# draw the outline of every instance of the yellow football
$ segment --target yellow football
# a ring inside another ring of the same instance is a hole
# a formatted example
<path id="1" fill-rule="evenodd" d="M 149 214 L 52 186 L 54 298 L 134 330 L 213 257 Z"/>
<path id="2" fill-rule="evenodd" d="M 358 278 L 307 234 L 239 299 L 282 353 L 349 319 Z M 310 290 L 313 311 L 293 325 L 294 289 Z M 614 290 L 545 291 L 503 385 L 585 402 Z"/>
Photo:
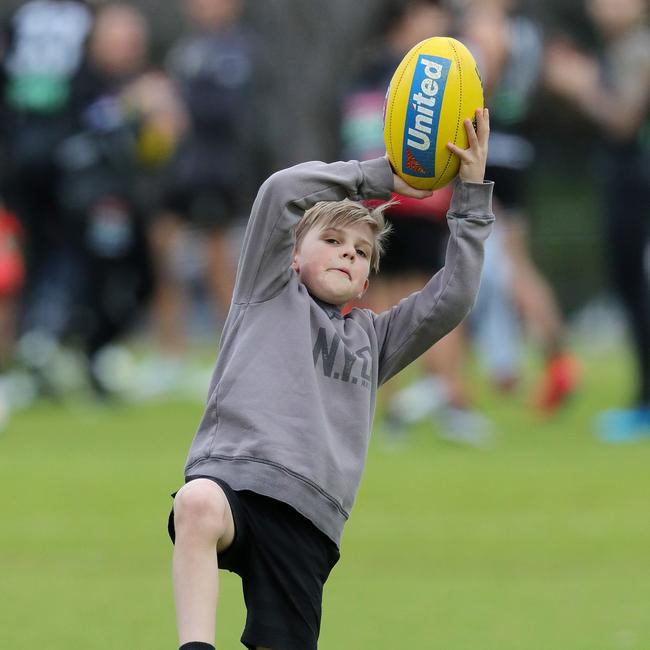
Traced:
<path id="1" fill-rule="evenodd" d="M 433 37 L 420 42 L 407 53 L 395 71 L 387 93 L 384 117 L 384 136 L 387 154 L 397 174 L 413 187 L 420 189 L 438 189 L 448 184 L 458 174 L 460 159 L 445 147 L 450 142 L 467 149 L 468 143 L 464 120 L 468 118 L 475 122 L 475 110 L 484 106 L 483 89 L 476 63 L 471 53 L 460 41 L 449 37 Z"/>

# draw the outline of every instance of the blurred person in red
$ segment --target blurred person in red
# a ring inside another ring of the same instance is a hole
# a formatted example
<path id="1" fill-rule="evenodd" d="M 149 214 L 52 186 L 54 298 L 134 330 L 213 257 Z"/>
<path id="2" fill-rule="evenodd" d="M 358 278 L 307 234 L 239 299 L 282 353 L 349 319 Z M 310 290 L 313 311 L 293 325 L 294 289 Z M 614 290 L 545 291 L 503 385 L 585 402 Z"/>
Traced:
<path id="1" fill-rule="evenodd" d="M 25 266 L 22 251 L 22 244 L 23 234 L 21 225 L 17 217 L 0 202 L 0 372 L 9 365 L 15 333 L 16 304 L 24 284 L 25 276 Z"/>
<path id="2" fill-rule="evenodd" d="M 417 43 L 429 37 L 450 34 L 452 17 L 446 3 L 439 0 L 413 0 L 406 3 L 395 3 L 387 14 L 385 37 L 372 52 L 371 56 L 346 93 L 342 108 L 342 158 L 365 160 L 384 154 L 383 127 L 383 110 L 386 92 L 393 74 L 406 52 Z M 466 333 L 462 326 L 456 328 L 423 355 L 420 363 L 422 375 L 401 390 L 393 381 L 382 388 L 382 397 L 385 403 L 384 432 L 390 442 L 400 441 L 412 423 L 431 417 L 438 426 L 440 436 L 455 442 L 478 445 L 486 443 L 491 437 L 492 423 L 472 406 L 470 391 L 464 372 Z M 387 309 L 409 294 L 422 288 L 429 278 L 443 266 L 448 234 L 445 218 L 451 195 L 451 185 L 436 192 L 428 199 L 416 200 L 394 195 L 398 202 L 387 210 L 386 215 L 393 229 L 380 274 L 374 279 L 363 303 L 378 311 Z"/>
<path id="3" fill-rule="evenodd" d="M 597 55 L 589 55 L 579 49 L 568 39 L 559 39 L 549 47 L 546 61 L 545 78 L 547 87 L 568 102 L 595 125 L 600 136 L 600 165 L 598 178 L 603 190 L 602 198 L 605 220 L 605 239 L 612 283 L 627 317 L 637 369 L 637 392 L 628 408 L 605 411 L 597 419 L 597 433 L 603 440 L 616 443 L 650 437 L 650 217 L 650 35 L 647 0 L 586 0 L 585 7 L 602 41 L 602 49 Z"/>
<path id="4" fill-rule="evenodd" d="M 236 263 L 232 243 L 232 228 L 241 217 L 245 183 L 254 181 L 248 147 L 253 102 L 252 83 L 254 69 L 252 36 L 242 24 L 243 3 L 239 0 L 182 0 L 188 23 L 186 32 L 171 49 L 167 58 L 167 69 L 177 85 L 188 116 L 188 128 L 176 151 L 170 166 L 162 209 L 151 230 L 158 282 L 152 311 L 153 327 L 161 356 L 152 373 L 161 390 L 173 389 L 175 380 L 180 381 L 187 341 L 189 294 L 188 280 L 179 261 L 189 237 L 192 247 L 191 257 L 196 261 L 198 251 L 204 254 L 205 267 L 203 271 L 213 311 L 218 319 L 225 318 L 231 301 Z M 169 387 L 159 380 L 165 375 L 168 379 Z"/>
<path id="5" fill-rule="evenodd" d="M 545 374 L 535 394 L 535 405 L 546 413 L 551 413 L 561 406 L 577 387 L 579 376 L 577 360 L 566 348 L 564 321 L 552 288 L 536 266 L 530 252 L 527 234 L 530 214 L 526 204 L 526 186 L 535 156 L 533 145 L 525 132 L 526 121 L 534 96 L 540 85 L 544 46 L 541 31 L 533 21 L 517 12 L 518 0 L 482 0 L 468 4 L 463 19 L 462 32 L 478 63 L 492 120 L 487 176 L 495 182 L 495 213 L 500 216 L 499 232 L 511 267 L 509 278 L 512 300 L 525 328 L 542 347 L 545 360 Z M 517 383 L 519 369 L 515 367 L 511 376 L 502 373 L 494 377 L 496 384 L 507 391 Z"/>
<path id="6" fill-rule="evenodd" d="M 15 338 L 17 309 L 25 278 L 25 267 L 23 255 L 23 234 L 22 227 L 17 217 L 0 202 L 0 431 L 6 426 L 9 419 L 11 404 L 10 394 L 7 388 L 5 374 L 11 363 Z"/>

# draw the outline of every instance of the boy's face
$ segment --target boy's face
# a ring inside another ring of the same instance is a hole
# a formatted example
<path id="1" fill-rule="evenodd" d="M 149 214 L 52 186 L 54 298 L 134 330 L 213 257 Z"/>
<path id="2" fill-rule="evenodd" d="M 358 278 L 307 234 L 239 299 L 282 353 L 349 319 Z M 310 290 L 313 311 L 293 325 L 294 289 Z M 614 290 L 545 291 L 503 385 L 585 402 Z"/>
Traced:
<path id="1" fill-rule="evenodd" d="M 301 281 L 313 296 L 330 304 L 342 306 L 348 302 L 361 296 L 367 288 L 374 237 L 371 228 L 366 223 L 335 227 L 327 227 L 323 229 L 316 227 L 308 231 L 294 254 L 293 268 L 297 271 Z"/>

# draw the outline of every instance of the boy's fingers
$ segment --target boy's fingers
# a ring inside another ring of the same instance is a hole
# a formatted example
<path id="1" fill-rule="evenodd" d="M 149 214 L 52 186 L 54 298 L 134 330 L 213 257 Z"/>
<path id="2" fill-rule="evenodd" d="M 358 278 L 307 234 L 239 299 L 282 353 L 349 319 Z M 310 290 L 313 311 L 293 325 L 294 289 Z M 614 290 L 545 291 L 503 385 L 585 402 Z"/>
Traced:
<path id="1" fill-rule="evenodd" d="M 454 144 L 450 142 L 447 143 L 447 147 L 450 151 L 458 156 L 463 160 L 469 160 L 468 153 L 469 149 L 463 149 Z"/>
<path id="2" fill-rule="evenodd" d="M 476 131 L 475 131 L 473 122 L 469 119 L 465 119 L 464 124 L 467 133 L 468 139 L 468 143 L 470 148 L 475 148 L 478 144 L 478 139 Z"/>
<path id="3" fill-rule="evenodd" d="M 469 160 L 469 155 L 467 152 L 480 148 L 484 148 L 487 144 L 489 133 L 489 117 L 488 108 L 477 109 L 475 113 L 476 128 L 474 128 L 474 123 L 468 118 L 464 120 L 464 126 L 466 130 L 469 145 L 467 149 L 462 149 L 451 143 L 447 143 L 447 148 L 464 160 Z"/>
<path id="4" fill-rule="evenodd" d="M 412 198 L 421 199 L 429 197 L 433 192 L 430 190 L 423 190 L 417 189 L 411 186 L 399 176 L 394 175 L 394 188 L 395 193 Z"/>
<path id="5" fill-rule="evenodd" d="M 477 129 L 478 139 L 482 146 L 483 145 L 487 144 L 489 134 L 490 130 L 489 119 L 489 110 L 485 108 L 481 110 L 477 110 Z"/>

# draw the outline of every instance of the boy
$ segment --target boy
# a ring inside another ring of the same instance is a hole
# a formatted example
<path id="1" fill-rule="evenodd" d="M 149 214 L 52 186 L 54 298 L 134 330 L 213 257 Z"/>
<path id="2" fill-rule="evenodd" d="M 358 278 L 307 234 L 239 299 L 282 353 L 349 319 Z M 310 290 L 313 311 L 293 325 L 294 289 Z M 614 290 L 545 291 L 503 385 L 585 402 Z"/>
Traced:
<path id="1" fill-rule="evenodd" d="M 340 308 L 366 291 L 371 266 L 376 269 L 385 230 L 381 208 L 371 211 L 344 198 L 387 198 L 392 191 L 419 199 L 431 193 L 413 189 L 394 173 L 385 157 L 361 163 L 306 163 L 273 175 L 258 192 L 244 241 L 232 305 L 223 333 L 219 357 L 210 388 L 207 408 L 190 450 L 185 470 L 186 484 L 176 493 L 169 534 L 175 542 L 173 574 L 179 636 L 182 650 L 213 650 L 218 585 L 217 568 L 225 568 L 241 575 L 248 614 L 242 641 L 249 649 L 314 650 L 317 646 L 323 585 L 338 558 L 341 533 L 356 494 L 366 456 L 377 386 L 399 371 L 459 323 L 472 306 L 480 278 L 484 244 L 493 220 L 490 207 L 492 184 L 484 182 L 489 126 L 488 110 L 476 110 L 477 132 L 469 119 L 465 123 L 470 145 L 466 151 L 448 143 L 449 149 L 461 158 L 460 176 L 449 213 L 451 234 L 445 266 L 424 288 L 382 314 L 356 308 L 343 317 Z"/>

